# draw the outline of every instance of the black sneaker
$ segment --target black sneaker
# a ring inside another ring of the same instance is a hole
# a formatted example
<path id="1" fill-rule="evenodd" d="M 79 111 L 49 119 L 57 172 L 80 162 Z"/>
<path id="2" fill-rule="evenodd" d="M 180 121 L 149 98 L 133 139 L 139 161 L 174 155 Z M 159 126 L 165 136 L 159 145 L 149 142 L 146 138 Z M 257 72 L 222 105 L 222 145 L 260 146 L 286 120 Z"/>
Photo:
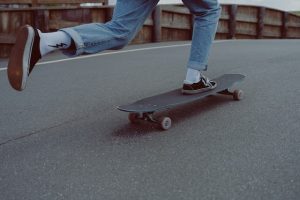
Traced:
<path id="1" fill-rule="evenodd" d="M 185 94 L 195 94 L 207 91 L 216 88 L 217 84 L 215 81 L 212 81 L 207 78 L 203 76 L 202 75 L 199 82 L 192 84 L 184 84 L 182 89 L 182 93 Z"/>
<path id="2" fill-rule="evenodd" d="M 40 38 L 37 29 L 34 28 L 28 25 L 25 25 L 20 28 L 17 34 L 16 42 L 10 54 L 7 72 L 9 81 L 12 87 L 17 90 L 21 92 L 25 88 L 28 77 L 37 62 L 41 58 L 40 49 Z"/>

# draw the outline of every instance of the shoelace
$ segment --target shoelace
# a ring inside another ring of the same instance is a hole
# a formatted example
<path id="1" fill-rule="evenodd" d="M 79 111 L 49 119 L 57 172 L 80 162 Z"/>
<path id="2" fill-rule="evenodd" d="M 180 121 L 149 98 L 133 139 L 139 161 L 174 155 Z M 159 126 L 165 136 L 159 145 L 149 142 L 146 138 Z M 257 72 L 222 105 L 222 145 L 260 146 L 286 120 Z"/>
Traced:
<path id="1" fill-rule="evenodd" d="M 205 86 L 212 87 L 213 86 L 208 78 L 202 75 L 201 79 L 203 80 Z"/>

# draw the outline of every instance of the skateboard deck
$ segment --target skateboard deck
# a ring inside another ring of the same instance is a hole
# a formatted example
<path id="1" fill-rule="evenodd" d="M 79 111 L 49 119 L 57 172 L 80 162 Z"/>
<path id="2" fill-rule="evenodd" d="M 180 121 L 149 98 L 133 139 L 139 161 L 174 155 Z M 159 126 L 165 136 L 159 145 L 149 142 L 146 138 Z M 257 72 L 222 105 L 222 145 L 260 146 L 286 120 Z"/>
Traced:
<path id="1" fill-rule="evenodd" d="M 235 100 L 241 100 L 244 92 L 240 90 L 236 90 L 233 92 L 228 91 L 234 84 L 243 80 L 246 76 L 239 74 L 225 74 L 217 78 L 213 79 L 217 83 L 217 87 L 215 89 L 200 93 L 196 94 L 189 95 L 181 93 L 181 88 L 139 100 L 130 104 L 123 105 L 116 107 L 120 110 L 125 112 L 129 112 L 129 118 L 130 122 L 135 123 L 139 120 L 146 120 L 160 124 L 162 129 L 166 130 L 170 128 L 171 124 L 171 119 L 168 117 L 163 117 L 160 119 L 153 119 L 153 113 L 156 112 L 161 111 L 175 107 L 184 104 L 190 103 L 199 100 L 208 96 L 217 94 L 232 95 Z"/>

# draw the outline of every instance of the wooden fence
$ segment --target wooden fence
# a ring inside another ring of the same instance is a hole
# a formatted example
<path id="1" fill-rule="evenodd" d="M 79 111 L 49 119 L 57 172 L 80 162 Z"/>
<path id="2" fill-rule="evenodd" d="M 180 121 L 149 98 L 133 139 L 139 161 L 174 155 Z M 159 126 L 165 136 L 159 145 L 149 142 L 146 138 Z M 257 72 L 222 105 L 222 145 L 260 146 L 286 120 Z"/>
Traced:
<path id="1" fill-rule="evenodd" d="M 30 6 L 31 7 L 37 7 L 45 5 L 51 5 L 56 4 L 60 5 L 63 4 L 67 4 L 71 5 L 85 3 L 102 3 L 106 4 L 109 2 L 106 0 L 0 0 L 0 4 L 5 5 L 9 5 L 14 4 L 23 5 L 25 4 Z"/>
<path id="2" fill-rule="evenodd" d="M 76 5 L 64 7 L 60 6 L 42 7 L 14 8 L 0 8 L 0 57 L 8 57 L 11 48 L 15 41 L 15 34 L 17 29 L 24 24 L 30 24 L 44 31 L 54 31 L 60 28 L 74 26 L 84 23 L 98 22 L 104 23 L 111 19 L 113 7 L 108 6 L 88 7 L 81 7 Z M 222 5 L 222 14 L 220 19 L 216 39 L 243 39 L 280 38 L 300 38 L 300 17 L 292 14 L 272 9 L 261 7 L 229 5 Z M 132 43 L 141 43 L 167 41 L 190 40 L 192 35 L 193 19 L 187 8 L 181 5 L 161 5 L 156 8 L 146 21 L 143 27 Z M 54 2 L 53 0 L 25 0 L 21 2 L 41 3 Z M 57 0 L 57 2 L 65 2 L 82 3 L 84 0 Z M 0 0 L 0 5 L 3 4 L 4 0 Z M 88 0 L 85 2 L 92 2 L 94 0 Z M 99 0 L 93 2 L 99 2 Z"/>
<path id="3" fill-rule="evenodd" d="M 224 35 L 222 38 L 252 39 L 273 38 L 287 38 L 291 39 L 296 38 L 300 38 L 300 16 L 289 13 L 263 7 L 245 6 L 230 5 L 224 7 L 218 30 L 218 34 Z"/>

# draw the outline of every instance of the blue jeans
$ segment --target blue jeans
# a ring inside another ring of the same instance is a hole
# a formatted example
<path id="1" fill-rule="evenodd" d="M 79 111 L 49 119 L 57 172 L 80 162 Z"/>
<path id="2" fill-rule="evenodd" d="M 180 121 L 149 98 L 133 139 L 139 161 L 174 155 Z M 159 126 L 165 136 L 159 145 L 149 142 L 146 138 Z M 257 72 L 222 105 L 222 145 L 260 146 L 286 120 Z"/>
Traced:
<path id="1" fill-rule="evenodd" d="M 111 21 L 104 24 L 100 23 L 94 23 L 82 25 L 75 27 L 60 29 L 70 35 L 74 42 L 76 47 L 74 51 L 66 50 L 64 53 L 71 55 L 90 54 L 109 49 L 119 49 L 127 45 L 132 40 L 143 25 L 144 22 L 151 13 L 159 1 L 160 0 L 118 0 L 114 10 L 113 16 Z M 212 42 L 214 39 L 220 14 L 221 8 L 217 0 L 182 0 L 183 2 L 194 16 L 194 26 L 190 55 L 187 67 L 201 71 L 207 70 L 207 65 L 208 57 Z"/>

